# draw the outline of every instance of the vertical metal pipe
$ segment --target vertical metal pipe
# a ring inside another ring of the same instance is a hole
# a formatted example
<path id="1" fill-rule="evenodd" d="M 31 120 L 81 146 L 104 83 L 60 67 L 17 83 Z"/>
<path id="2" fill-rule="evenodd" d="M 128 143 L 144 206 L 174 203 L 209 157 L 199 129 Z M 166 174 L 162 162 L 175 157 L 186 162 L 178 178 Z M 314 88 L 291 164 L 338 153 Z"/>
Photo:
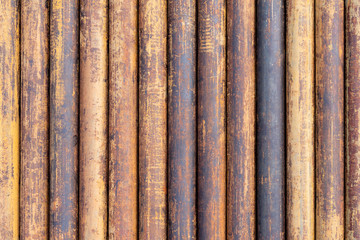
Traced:
<path id="1" fill-rule="evenodd" d="M 20 231 L 21 239 L 48 239 L 49 225 L 49 153 L 49 65 L 49 2 L 40 0 L 22 0 L 21 3 L 21 109 L 21 145 L 20 216 Z"/>
<path id="2" fill-rule="evenodd" d="M 138 54 L 138 0 L 110 0 L 109 3 L 109 239 L 137 239 L 138 203 L 138 176 L 137 172 L 138 168 L 138 129 L 137 131 L 138 124 Z"/>
<path id="3" fill-rule="evenodd" d="M 226 239 L 226 136 L 225 121 L 226 107 L 225 103 L 226 95 L 226 36 L 226 6 L 224 0 L 200 0 L 198 3 L 198 63 L 197 67 L 198 75 L 198 108 L 197 126 L 198 152 L 197 181 L 197 214 L 198 232 L 197 237 L 200 239 Z"/>
<path id="4" fill-rule="evenodd" d="M 78 0 L 52 0 L 50 3 L 50 239 L 77 239 L 78 231 L 78 121 L 78 71 L 79 13 L 79 9 Z"/>
<path id="5" fill-rule="evenodd" d="M 1 63 L 0 74 L 0 151 L 0 239 L 19 239 L 19 169 L 20 147 L 19 143 L 20 135 L 19 103 L 20 87 L 20 16 L 20 0 L 0 0 L 0 61 Z"/>
<path id="6" fill-rule="evenodd" d="M 316 20 L 316 110 L 316 239 L 344 239 L 344 128 L 344 56 L 344 0 L 316 0 L 315 16 Z"/>
<path id="7" fill-rule="evenodd" d="M 314 180 L 315 174 L 315 72 L 314 44 L 315 42 L 314 33 L 314 13 L 315 1 L 311 0 L 287 0 L 286 55 L 286 85 L 287 123 L 286 127 L 287 137 L 287 203 L 287 209 L 286 213 L 287 219 L 287 239 L 315 239 L 315 184 Z"/>
<path id="8" fill-rule="evenodd" d="M 358 156 L 360 148 L 360 117 L 358 113 L 360 110 L 360 61 L 359 57 L 360 53 L 360 1 L 347 0 L 345 12 L 346 12 L 346 88 L 346 162 L 346 210 L 345 215 L 346 227 L 345 229 L 346 239 L 351 240 L 360 239 L 360 184 L 360 160 Z"/>
<path id="9" fill-rule="evenodd" d="M 167 5 L 165 0 L 140 0 L 139 3 L 139 181 L 139 236 L 141 240 L 146 239 L 166 239 L 167 231 L 167 183 L 166 179 L 167 173 L 167 108 L 166 104 L 167 86 L 166 59 L 167 14 Z"/>
<path id="10" fill-rule="evenodd" d="M 169 100 L 168 105 L 168 188 L 169 186 L 168 205 L 169 216 L 168 223 L 168 239 L 196 239 L 196 204 L 195 199 L 196 191 L 196 21 L 195 17 L 196 9 L 195 0 L 168 0 L 168 22 L 169 35 L 168 48 L 169 52 L 168 87 Z"/>
<path id="11" fill-rule="evenodd" d="M 107 239 L 107 186 L 108 152 L 107 144 L 108 130 L 108 66 L 107 43 L 108 38 L 107 31 L 108 20 L 107 11 L 107 0 L 80 0 L 80 113 L 80 132 L 79 181 L 79 235 L 81 239 Z"/>
<path id="12" fill-rule="evenodd" d="M 285 49 L 284 0 L 257 0 L 257 141 L 257 231 L 257 237 L 260 239 L 285 239 L 285 63 Z"/>
<path id="13" fill-rule="evenodd" d="M 256 18 L 255 14 L 256 2 L 252 0 L 239 1 L 233 0 L 228 0 L 227 3 L 227 239 L 254 239 L 256 232 L 256 213 L 255 209 L 256 203 L 255 140 L 255 124 L 256 120 L 255 101 L 255 32 Z"/>

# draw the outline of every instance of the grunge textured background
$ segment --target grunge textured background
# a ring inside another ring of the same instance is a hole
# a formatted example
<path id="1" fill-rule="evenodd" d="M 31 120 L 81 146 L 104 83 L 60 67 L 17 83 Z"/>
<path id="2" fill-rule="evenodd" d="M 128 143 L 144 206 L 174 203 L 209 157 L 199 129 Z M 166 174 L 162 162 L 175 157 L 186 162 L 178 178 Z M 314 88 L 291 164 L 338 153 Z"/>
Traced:
<path id="1" fill-rule="evenodd" d="M 300 239 L 360 239 L 360 131 L 360 4 L 358 0 L 35 0 L 0 0 L 0 239 L 112 239 L 170 239 L 259 240 Z"/>

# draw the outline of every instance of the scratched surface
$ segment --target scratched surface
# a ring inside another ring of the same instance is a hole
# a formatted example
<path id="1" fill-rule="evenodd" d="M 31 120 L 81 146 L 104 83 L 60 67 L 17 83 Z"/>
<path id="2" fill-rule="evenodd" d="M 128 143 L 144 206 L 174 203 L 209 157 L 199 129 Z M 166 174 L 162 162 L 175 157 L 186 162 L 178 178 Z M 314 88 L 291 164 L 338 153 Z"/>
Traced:
<path id="1" fill-rule="evenodd" d="M 137 176 L 138 162 L 137 154 L 138 148 L 138 132 L 137 128 L 138 102 L 138 44 L 137 21 L 138 17 L 137 0 L 110 0 L 109 3 L 109 239 L 137 239 L 138 213 L 138 174 Z"/>
<path id="2" fill-rule="evenodd" d="M 34 0 L 21 0 L 21 17 L 23 24 L 21 24 L 21 156 L 20 205 L 20 231 L 21 239 L 48 239 L 49 201 L 49 133 L 49 100 L 48 96 L 49 84 L 49 41 L 48 37 L 49 31 L 49 6 L 48 1 Z"/>
<path id="3" fill-rule="evenodd" d="M 255 221 L 256 186 L 255 171 L 255 60 L 255 1 L 251 0 L 242 1 L 228 0 L 227 3 L 227 105 L 227 239 L 255 239 L 256 228 Z"/>
<path id="4" fill-rule="evenodd" d="M 196 190 L 196 113 L 196 43 L 195 0 L 168 0 L 168 7 L 169 50 L 168 89 L 169 98 L 168 105 L 168 186 L 169 190 L 168 201 L 169 214 L 168 221 L 168 239 L 196 239 L 196 204 L 195 200 Z"/>
<path id="5" fill-rule="evenodd" d="M 344 122 L 343 118 L 344 110 L 344 58 L 344 1 L 340 0 L 318 0 L 315 7 L 316 19 L 316 97 L 316 239 L 344 239 Z"/>
<path id="6" fill-rule="evenodd" d="M 80 141 L 79 174 L 80 183 L 79 188 L 79 233 L 80 239 L 97 239 L 95 240 L 107 239 L 107 179 L 108 159 L 107 144 L 108 130 L 107 126 L 108 122 L 107 118 L 108 114 L 108 67 L 107 44 L 107 26 L 108 22 L 107 11 L 107 0 L 80 0 L 80 110 Z"/>
<path id="7" fill-rule="evenodd" d="M 139 185 L 139 237 L 141 240 L 148 239 L 166 239 L 167 231 L 167 172 L 166 168 L 167 164 L 167 105 L 166 101 L 167 85 L 166 56 L 167 14 L 167 2 L 164 0 L 140 0 L 139 3 Z"/>
<path id="8" fill-rule="evenodd" d="M 197 173 L 197 216 L 198 230 L 197 237 L 200 239 L 226 239 L 226 139 L 225 118 L 226 108 L 225 104 L 226 92 L 226 61 L 225 63 L 226 50 L 225 46 L 226 42 L 226 31 L 225 0 L 200 0 L 197 5 L 198 9 L 198 63 L 197 67 L 198 79 L 197 85 L 198 95 L 197 102 L 198 106 L 197 117 L 198 160 Z"/>
<path id="9" fill-rule="evenodd" d="M 52 0 L 50 3 L 50 239 L 77 239 L 78 231 L 78 120 L 78 71 L 79 13 L 79 5 L 77 0 Z"/>
<path id="10" fill-rule="evenodd" d="M 360 133 L 359 129 L 360 117 L 360 96 L 359 92 L 360 88 L 360 61 L 359 57 L 360 51 L 360 1 L 347 0 L 345 12 L 346 12 L 346 85 L 347 87 L 346 118 L 346 198 L 345 217 L 346 225 L 346 239 L 353 240 L 360 239 L 360 184 L 360 160 L 359 156 L 360 152 Z"/>
<path id="11" fill-rule="evenodd" d="M 284 0 L 258 0 L 257 3 L 257 140 L 257 148 L 256 152 L 257 156 L 257 235 L 258 239 L 265 239 L 276 240 L 285 238 L 285 128 L 285 45 L 284 4 Z"/>
<path id="12" fill-rule="evenodd" d="M 287 122 L 286 128 L 287 134 L 287 194 L 286 192 L 287 206 L 286 212 L 287 220 L 287 229 L 286 233 L 287 239 L 315 239 L 315 184 L 314 180 L 315 174 L 315 90 L 314 40 L 314 14 L 315 0 L 287 0 L 286 65 L 286 94 L 287 114 L 286 118 Z"/>
<path id="13" fill-rule="evenodd" d="M 19 36 L 20 24 L 20 0 L 0 0 L 0 60 L 1 64 L 0 73 L 0 130 L 0 225 L 0 239 L 19 239 L 19 157 L 20 147 L 19 143 L 20 135 L 19 109 L 20 83 L 20 41 Z"/>

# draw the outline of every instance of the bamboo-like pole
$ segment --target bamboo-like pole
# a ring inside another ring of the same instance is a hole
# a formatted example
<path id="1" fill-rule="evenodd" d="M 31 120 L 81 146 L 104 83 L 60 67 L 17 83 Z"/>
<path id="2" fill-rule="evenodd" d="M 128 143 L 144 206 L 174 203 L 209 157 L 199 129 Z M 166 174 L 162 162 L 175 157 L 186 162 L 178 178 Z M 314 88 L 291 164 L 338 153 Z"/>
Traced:
<path id="1" fill-rule="evenodd" d="M 20 206 L 20 234 L 22 239 L 48 239 L 49 213 L 49 151 L 49 99 L 48 95 L 49 85 L 49 41 L 48 37 L 49 31 L 49 6 L 48 2 L 40 0 L 21 0 L 21 7 L 21 87 L 21 155 Z"/>
<path id="2" fill-rule="evenodd" d="M 166 100 L 167 90 L 166 55 L 167 19 L 167 5 L 165 0 L 140 0 L 139 3 L 139 212 L 139 237 L 141 240 L 146 239 L 166 239 L 167 231 L 167 183 L 166 179 L 167 173 L 167 111 Z"/>
<path id="3" fill-rule="evenodd" d="M 285 239 L 285 63 L 285 41 L 284 6 L 284 0 L 257 0 L 257 111 L 257 148 L 256 152 L 257 156 L 257 235 L 258 239 Z"/>
<path id="4" fill-rule="evenodd" d="M 138 147 L 138 132 L 137 128 L 138 108 L 138 33 L 137 34 L 138 17 L 137 0 L 110 0 L 109 3 L 109 239 L 137 239 L 138 203 L 138 176 L 137 172 L 138 166 L 138 159 L 137 155 Z"/>
<path id="5" fill-rule="evenodd" d="M 78 70 L 79 14 L 79 7 L 78 0 L 52 0 L 50 3 L 50 239 L 77 239 L 78 231 L 78 121 Z"/>
<path id="6" fill-rule="evenodd" d="M 196 24 L 195 15 L 196 11 L 195 0 L 168 0 L 168 7 L 169 50 L 168 89 L 169 98 L 168 103 L 168 168 L 168 185 L 169 189 L 168 202 L 169 213 L 168 226 L 168 239 L 196 239 L 196 204 L 195 199 L 196 191 Z"/>
<path id="7" fill-rule="evenodd" d="M 0 0 L 0 61 L 1 63 L 0 74 L 0 151 L 0 239 L 19 239 L 19 169 L 20 147 L 19 143 L 20 135 L 19 102 L 20 80 L 20 28 L 19 24 L 20 22 L 20 0 Z"/>
<path id="8" fill-rule="evenodd" d="M 255 212 L 256 200 L 255 157 L 255 104 L 255 25 L 256 21 L 255 14 L 256 2 L 252 0 L 239 1 L 235 0 L 228 0 L 227 3 L 227 115 L 227 239 L 254 239 L 256 232 Z"/>
<path id="9" fill-rule="evenodd" d="M 108 151 L 107 147 L 108 125 L 108 85 L 107 26 L 107 0 L 80 0 L 80 105 L 80 145 L 79 168 L 79 235 L 81 239 L 107 239 L 107 189 Z"/>
<path id="10" fill-rule="evenodd" d="M 226 62 L 225 58 L 226 54 L 226 14 L 226 6 L 224 0 L 199 0 L 198 5 L 198 58 L 197 69 L 198 73 L 197 92 L 198 96 L 197 117 L 198 160 L 197 171 L 197 216 L 198 232 L 197 237 L 200 239 L 226 239 L 226 136 L 225 121 L 226 107 L 225 103 L 226 95 Z"/>
<path id="11" fill-rule="evenodd" d="M 316 115 L 316 239 L 344 239 L 344 119 L 344 57 L 344 0 L 316 0 L 315 16 L 316 34 Z"/>
<path id="12" fill-rule="evenodd" d="M 360 53 L 360 1 L 347 0 L 346 3 L 346 58 L 346 149 L 346 183 L 345 230 L 346 239 L 351 240 L 360 239 L 360 171 L 360 160 L 359 155 L 360 145 L 359 141 L 360 137 L 360 118 L 359 114 L 360 108 L 360 61 L 359 57 Z"/>
<path id="13" fill-rule="evenodd" d="M 314 13 L 315 1 L 311 0 L 288 0 L 287 5 L 286 60 L 286 67 L 287 125 L 287 194 L 286 192 L 287 200 L 287 239 L 315 239 L 315 183 L 314 181 L 315 173 L 315 87 L 314 28 Z"/>

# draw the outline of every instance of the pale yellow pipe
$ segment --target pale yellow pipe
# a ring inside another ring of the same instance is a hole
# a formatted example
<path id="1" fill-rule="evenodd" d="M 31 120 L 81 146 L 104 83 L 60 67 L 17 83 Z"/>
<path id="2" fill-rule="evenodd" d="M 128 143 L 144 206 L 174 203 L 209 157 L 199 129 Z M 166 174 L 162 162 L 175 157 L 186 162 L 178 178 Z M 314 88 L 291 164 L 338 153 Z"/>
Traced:
<path id="1" fill-rule="evenodd" d="M 0 239 L 8 240 L 19 238 L 19 137 L 19 107 L 20 61 L 19 22 L 19 11 L 20 9 L 18 0 L 0 0 L 0 60 L 1 64 L 0 71 L 0 211 Z"/>
<path id="2" fill-rule="evenodd" d="M 287 121 L 287 230 L 287 239 L 314 239 L 315 235 L 314 182 L 314 160 L 315 162 L 314 133 L 315 110 L 314 95 L 314 0 L 289 0 L 287 3 L 287 10 L 286 57 Z"/>

